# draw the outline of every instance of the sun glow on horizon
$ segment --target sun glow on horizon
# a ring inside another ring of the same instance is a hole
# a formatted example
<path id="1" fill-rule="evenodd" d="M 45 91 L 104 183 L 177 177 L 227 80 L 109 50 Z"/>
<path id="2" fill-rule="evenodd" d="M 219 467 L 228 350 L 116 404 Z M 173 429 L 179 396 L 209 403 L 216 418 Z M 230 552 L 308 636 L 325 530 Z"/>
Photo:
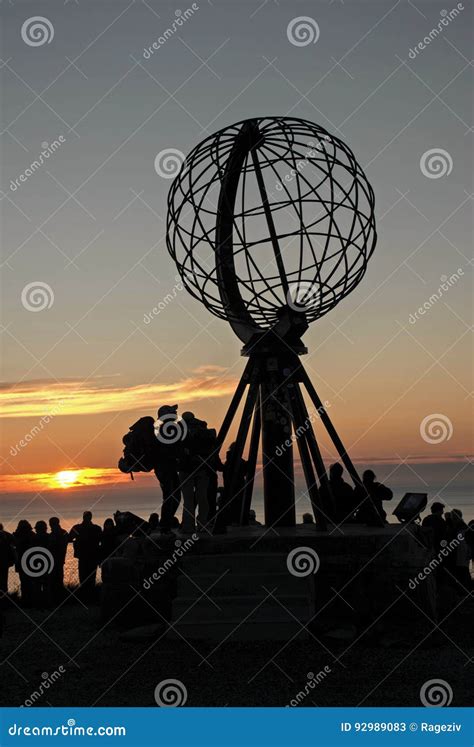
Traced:
<path id="1" fill-rule="evenodd" d="M 54 476 L 54 486 L 59 487 L 65 489 L 73 486 L 77 483 L 80 472 L 80 470 L 64 470 L 57 472 Z"/>

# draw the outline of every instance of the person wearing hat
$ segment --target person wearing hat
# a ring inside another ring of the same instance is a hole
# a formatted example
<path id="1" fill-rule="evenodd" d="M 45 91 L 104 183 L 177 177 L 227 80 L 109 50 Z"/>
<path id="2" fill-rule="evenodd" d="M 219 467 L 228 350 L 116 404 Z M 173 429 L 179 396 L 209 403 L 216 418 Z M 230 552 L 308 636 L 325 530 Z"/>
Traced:
<path id="1" fill-rule="evenodd" d="M 161 405 L 157 413 L 159 423 L 156 429 L 157 444 L 155 474 L 160 484 L 162 492 L 162 504 L 160 522 L 161 531 L 165 533 L 171 531 L 173 520 L 181 499 L 181 493 L 178 472 L 178 461 L 182 447 L 182 440 L 185 434 L 185 429 L 179 421 L 177 415 L 178 405 Z"/>

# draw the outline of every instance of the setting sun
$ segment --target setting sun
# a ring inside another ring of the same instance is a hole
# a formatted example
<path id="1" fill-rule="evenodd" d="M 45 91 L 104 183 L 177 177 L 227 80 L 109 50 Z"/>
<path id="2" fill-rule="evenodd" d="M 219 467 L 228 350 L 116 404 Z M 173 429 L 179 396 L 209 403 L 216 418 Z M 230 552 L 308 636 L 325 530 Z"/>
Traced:
<path id="1" fill-rule="evenodd" d="M 55 482 L 59 487 L 63 488 L 67 488 L 72 486 L 76 484 L 79 474 L 79 470 L 66 470 L 56 473 L 54 478 Z"/>

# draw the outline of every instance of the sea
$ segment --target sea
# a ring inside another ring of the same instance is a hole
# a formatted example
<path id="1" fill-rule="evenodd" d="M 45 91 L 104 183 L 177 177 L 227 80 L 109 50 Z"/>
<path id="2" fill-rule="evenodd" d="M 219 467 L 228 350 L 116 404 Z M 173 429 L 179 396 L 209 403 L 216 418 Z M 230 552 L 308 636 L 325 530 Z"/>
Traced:
<path id="1" fill-rule="evenodd" d="M 161 492 L 158 484 L 152 475 L 137 475 L 135 481 L 114 486 L 101 486 L 97 488 L 72 488 L 65 490 L 44 491 L 40 494 L 4 494 L 0 499 L 0 521 L 6 530 L 12 532 L 20 519 L 27 519 L 33 524 L 39 519 L 47 520 L 52 516 L 59 516 L 64 529 L 69 529 L 81 519 L 84 510 L 92 510 L 94 523 L 101 524 L 117 510 L 123 511 L 128 510 L 145 519 L 153 512 L 160 512 Z M 447 462 L 443 463 L 397 464 L 378 464 L 374 469 L 378 479 L 392 489 L 394 496 L 392 500 L 383 504 L 390 522 L 398 523 L 392 512 L 406 492 L 427 493 L 429 503 L 437 499 L 445 504 L 446 510 L 460 509 L 466 522 L 474 519 L 474 465 L 469 462 Z M 304 480 L 297 474 L 295 481 L 297 522 L 301 523 L 303 514 L 311 510 L 310 502 L 305 492 Z M 257 520 L 264 524 L 263 485 L 258 477 L 255 483 L 252 507 L 256 512 Z M 69 551 L 65 569 L 65 581 L 71 583 L 77 583 L 77 562 Z M 14 589 L 18 584 L 17 575 L 12 571 L 9 588 Z M 361 472 L 366 465 L 357 465 Z"/>

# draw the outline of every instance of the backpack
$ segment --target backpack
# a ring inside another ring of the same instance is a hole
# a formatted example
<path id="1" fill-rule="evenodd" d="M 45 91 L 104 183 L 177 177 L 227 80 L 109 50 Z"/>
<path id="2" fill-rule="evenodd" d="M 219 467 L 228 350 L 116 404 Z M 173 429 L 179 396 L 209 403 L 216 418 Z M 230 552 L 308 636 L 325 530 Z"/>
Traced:
<path id="1" fill-rule="evenodd" d="M 156 439 L 154 429 L 154 419 L 149 416 L 141 418 L 129 428 L 129 432 L 124 435 L 122 439 L 124 446 L 123 454 L 118 463 L 118 467 L 120 471 L 126 474 L 130 474 L 133 481 L 133 472 L 149 472 L 155 467 L 155 457 Z"/>

